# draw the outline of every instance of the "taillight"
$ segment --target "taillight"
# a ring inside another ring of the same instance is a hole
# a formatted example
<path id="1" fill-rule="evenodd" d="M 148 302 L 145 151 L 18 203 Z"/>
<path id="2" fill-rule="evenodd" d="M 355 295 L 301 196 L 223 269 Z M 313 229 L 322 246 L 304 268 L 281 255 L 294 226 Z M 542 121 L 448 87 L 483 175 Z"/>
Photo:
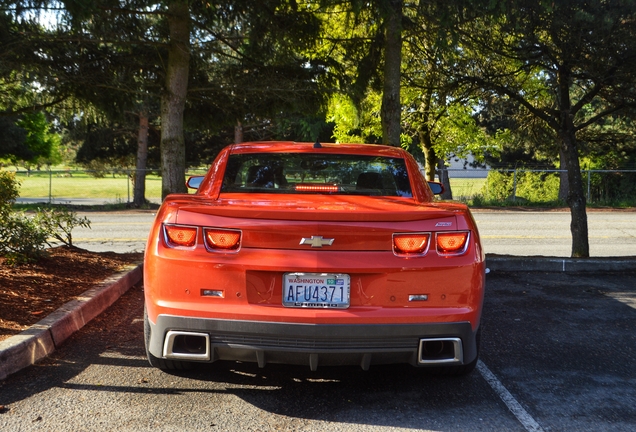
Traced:
<path id="1" fill-rule="evenodd" d="M 233 230 L 212 228 L 204 228 L 204 237 L 206 246 L 209 250 L 236 251 L 240 247 L 241 231 L 237 230 Z"/>
<path id="2" fill-rule="evenodd" d="M 403 234 L 393 234 L 393 246 L 394 252 L 398 255 L 421 255 L 426 253 L 428 249 L 431 233 L 405 233 Z"/>
<path id="3" fill-rule="evenodd" d="M 177 246 L 186 247 L 191 247 L 195 245 L 196 241 L 197 231 L 197 227 L 186 226 L 176 225 L 164 225 L 164 229 L 166 241 L 169 246 L 173 247 Z"/>
<path id="4" fill-rule="evenodd" d="M 440 232 L 436 234 L 437 252 L 442 255 L 451 255 L 464 253 L 467 247 L 469 235 L 469 232 L 465 231 L 458 232 Z"/>

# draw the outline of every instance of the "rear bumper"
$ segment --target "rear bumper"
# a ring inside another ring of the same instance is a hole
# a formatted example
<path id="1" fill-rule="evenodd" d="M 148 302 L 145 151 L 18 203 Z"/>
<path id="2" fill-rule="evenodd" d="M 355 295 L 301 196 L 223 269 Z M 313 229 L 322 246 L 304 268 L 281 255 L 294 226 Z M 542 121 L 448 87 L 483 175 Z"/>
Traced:
<path id="1" fill-rule="evenodd" d="M 232 360 L 256 362 L 262 367 L 269 363 L 297 364 L 308 365 L 314 370 L 319 365 L 360 365 L 364 370 L 373 364 L 407 363 L 416 366 L 462 365 L 472 362 L 477 357 L 476 333 L 469 322 L 416 324 L 308 324 L 193 318 L 168 315 L 158 315 L 156 323 L 149 322 L 150 328 L 149 352 L 155 357 L 180 360 L 210 362 L 218 360 Z M 431 341 L 444 343 L 452 350 L 433 356 L 423 353 L 424 345 Z M 190 335 L 204 343 L 197 344 L 197 349 L 191 351 L 176 347 L 184 344 L 175 342 L 177 338 Z"/>

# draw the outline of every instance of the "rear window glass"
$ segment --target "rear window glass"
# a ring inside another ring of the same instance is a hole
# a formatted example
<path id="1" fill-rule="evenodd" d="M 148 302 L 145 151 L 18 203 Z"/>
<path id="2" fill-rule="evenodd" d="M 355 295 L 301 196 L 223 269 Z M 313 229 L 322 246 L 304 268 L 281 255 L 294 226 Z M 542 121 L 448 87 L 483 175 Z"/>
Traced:
<path id="1" fill-rule="evenodd" d="M 373 156 L 342 154 L 313 154 L 297 153 L 287 154 L 265 153 L 251 153 L 247 154 L 234 154 L 229 157 L 221 191 L 226 192 L 291 193 L 316 193 L 412 197 L 410 184 L 404 159 Z"/>

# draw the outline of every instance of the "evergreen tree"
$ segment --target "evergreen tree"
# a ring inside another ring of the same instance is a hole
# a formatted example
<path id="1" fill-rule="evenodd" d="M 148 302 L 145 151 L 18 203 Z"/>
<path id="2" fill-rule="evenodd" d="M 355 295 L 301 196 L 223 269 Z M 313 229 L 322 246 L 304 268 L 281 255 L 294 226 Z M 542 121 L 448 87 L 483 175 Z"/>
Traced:
<path id="1" fill-rule="evenodd" d="M 485 10 L 471 5 L 455 16 L 457 35 L 466 54 L 466 61 L 457 64 L 455 72 L 462 80 L 512 100 L 551 129 L 558 141 L 561 167 L 566 169 L 568 187 L 567 202 L 571 211 L 572 257 L 589 257 L 589 251 L 586 203 L 580 164 L 582 134 L 591 127 L 634 106 L 636 102 L 636 4 L 631 2 L 603 1 L 573 2 L 569 0 L 557 0 L 549 2 L 538 0 L 523 0 L 516 2 L 490 2 L 494 9 Z"/>

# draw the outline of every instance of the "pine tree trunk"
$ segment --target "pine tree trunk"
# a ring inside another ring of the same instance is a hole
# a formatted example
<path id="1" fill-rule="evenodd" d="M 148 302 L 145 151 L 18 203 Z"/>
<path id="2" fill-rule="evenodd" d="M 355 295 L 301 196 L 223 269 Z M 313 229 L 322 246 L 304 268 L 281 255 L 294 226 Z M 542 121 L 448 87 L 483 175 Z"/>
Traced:
<path id="1" fill-rule="evenodd" d="M 189 9 L 187 0 L 173 0 L 168 5 L 168 21 L 170 37 L 166 78 L 166 85 L 162 95 L 161 108 L 161 153 L 162 175 L 162 198 L 171 193 L 184 193 L 188 191 L 185 185 L 185 145 L 183 133 L 183 118 L 188 82 L 190 53 L 189 48 Z"/>
<path id="2" fill-rule="evenodd" d="M 571 224 L 572 246 L 571 257 L 589 257 L 589 250 L 588 227 L 586 209 L 586 198 L 584 193 L 583 180 L 581 173 L 576 139 L 573 132 L 565 133 L 561 137 L 561 147 L 567 171 L 567 176 L 569 187 L 567 198 L 567 203 L 571 212 Z"/>
<path id="3" fill-rule="evenodd" d="M 138 142 L 136 168 L 134 185 L 133 200 L 133 205 L 136 207 L 140 207 L 146 203 L 145 194 L 145 187 L 146 169 L 148 153 L 148 134 L 149 120 L 147 114 L 144 112 L 139 112 L 139 119 Z"/>
<path id="4" fill-rule="evenodd" d="M 402 0 L 388 0 L 388 15 L 386 19 L 386 33 L 384 73 L 384 84 L 381 111 L 381 119 L 383 134 L 383 143 L 388 145 L 400 147 L 401 123 L 400 86 L 401 70 L 401 58 L 402 40 L 401 36 L 402 28 Z"/>
<path id="5" fill-rule="evenodd" d="M 560 116 L 560 129 L 558 133 L 560 140 L 560 155 L 562 159 L 562 168 L 567 169 L 567 180 L 568 192 L 566 200 L 571 212 L 571 224 L 572 246 L 571 257 L 589 257 L 589 250 L 588 229 L 586 209 L 586 198 L 584 193 L 583 182 L 580 166 L 576 133 L 573 121 L 574 117 L 571 111 L 572 106 L 570 97 L 571 77 L 571 71 L 565 67 L 560 69 L 558 73 Z"/>
<path id="6" fill-rule="evenodd" d="M 243 142 L 243 127 L 241 122 L 237 120 L 237 124 L 235 125 L 234 134 L 234 144 L 238 144 Z"/>
<path id="7" fill-rule="evenodd" d="M 567 172 L 559 172 L 559 180 L 560 178 L 559 184 L 558 199 L 563 202 L 567 202 L 567 199 L 569 191 L 569 185 Z M 560 165 L 561 169 L 565 169 L 566 166 L 565 159 L 566 158 L 562 147 L 560 147 Z"/>

